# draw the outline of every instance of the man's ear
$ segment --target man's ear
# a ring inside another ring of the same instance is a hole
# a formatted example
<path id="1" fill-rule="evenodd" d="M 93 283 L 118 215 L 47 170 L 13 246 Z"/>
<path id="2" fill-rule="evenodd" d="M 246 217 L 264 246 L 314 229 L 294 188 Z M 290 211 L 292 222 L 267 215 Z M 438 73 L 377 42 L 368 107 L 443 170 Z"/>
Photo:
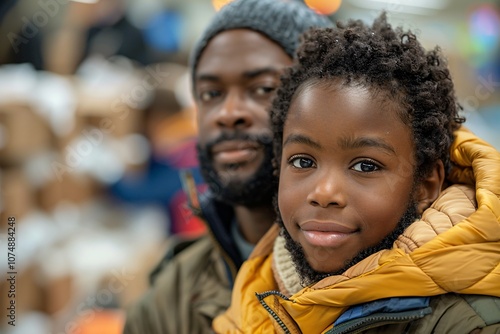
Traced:
<path id="1" fill-rule="evenodd" d="M 441 191 L 445 177 L 443 161 L 438 160 L 433 167 L 430 173 L 420 181 L 417 191 L 417 195 L 416 200 L 418 204 L 418 210 L 419 214 L 422 214 L 424 210 L 428 208 L 438 197 Z"/>

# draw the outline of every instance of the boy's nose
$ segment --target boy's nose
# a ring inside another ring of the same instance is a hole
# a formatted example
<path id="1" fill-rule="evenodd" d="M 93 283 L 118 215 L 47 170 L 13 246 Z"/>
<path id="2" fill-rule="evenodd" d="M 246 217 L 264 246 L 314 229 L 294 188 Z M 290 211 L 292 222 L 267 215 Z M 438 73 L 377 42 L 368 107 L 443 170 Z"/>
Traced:
<path id="1" fill-rule="evenodd" d="M 307 197 L 307 201 L 310 205 L 317 206 L 325 208 L 329 206 L 333 206 L 344 207 L 346 203 L 346 197 L 345 193 L 343 189 L 342 181 L 338 174 L 330 171 L 328 171 L 319 175 Z"/>

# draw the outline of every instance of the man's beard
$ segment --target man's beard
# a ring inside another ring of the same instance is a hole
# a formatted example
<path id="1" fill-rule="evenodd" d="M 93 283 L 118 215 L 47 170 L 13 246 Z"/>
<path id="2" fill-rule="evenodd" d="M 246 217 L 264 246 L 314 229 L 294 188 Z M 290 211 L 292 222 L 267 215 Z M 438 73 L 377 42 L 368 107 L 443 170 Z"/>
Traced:
<path id="1" fill-rule="evenodd" d="M 341 274 L 351 267 L 358 263 L 369 256 L 385 249 L 391 249 L 395 241 L 404 231 L 408 227 L 419 217 L 417 210 L 417 202 L 411 201 L 398 223 L 395 229 L 390 233 L 377 245 L 364 249 L 351 259 L 345 263 L 343 268 L 334 272 L 325 273 L 314 270 L 307 261 L 303 248 L 298 242 L 294 241 L 284 226 L 281 215 L 278 215 L 277 221 L 281 228 L 281 234 L 285 239 L 285 247 L 290 253 L 297 272 L 299 274 L 302 286 L 306 286 L 318 282 L 327 277 Z"/>
<path id="2" fill-rule="evenodd" d="M 239 205 L 248 207 L 271 206 L 273 195 L 277 188 L 277 184 L 276 179 L 273 175 L 272 156 L 273 158 L 272 137 L 264 135 L 258 136 L 253 136 L 246 134 L 237 132 L 233 134 L 224 133 L 219 137 L 213 141 L 209 142 L 203 147 L 199 144 L 197 146 L 198 157 L 203 178 L 216 198 L 221 201 L 233 205 Z M 230 140 L 240 140 L 257 142 L 264 147 L 264 158 L 258 170 L 250 177 L 244 180 L 232 178 L 223 179 L 213 167 L 212 153 L 212 147 L 216 144 Z"/>

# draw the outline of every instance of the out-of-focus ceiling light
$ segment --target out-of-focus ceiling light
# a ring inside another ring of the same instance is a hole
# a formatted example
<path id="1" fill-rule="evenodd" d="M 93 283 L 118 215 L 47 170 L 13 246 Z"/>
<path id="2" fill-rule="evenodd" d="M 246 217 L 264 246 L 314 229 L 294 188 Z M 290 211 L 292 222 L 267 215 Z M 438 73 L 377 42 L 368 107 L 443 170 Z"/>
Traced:
<path id="1" fill-rule="evenodd" d="M 318 13 L 324 15 L 330 15 L 336 12 L 340 7 L 341 6 L 342 0 L 305 0 L 306 5 L 317 12 Z"/>
<path id="2" fill-rule="evenodd" d="M 99 2 L 101 0 L 69 0 L 75 2 L 86 3 L 91 4 Z"/>
<path id="3" fill-rule="evenodd" d="M 450 0 L 422 0 L 418 1 L 402 0 L 351 0 L 351 4 L 358 7 L 363 8 L 377 10 L 387 10 L 388 12 L 403 13 L 421 15 L 428 15 L 433 14 L 448 7 Z"/>
<path id="4" fill-rule="evenodd" d="M 218 11 L 224 6 L 234 0 L 212 0 L 212 4 L 215 10 Z"/>

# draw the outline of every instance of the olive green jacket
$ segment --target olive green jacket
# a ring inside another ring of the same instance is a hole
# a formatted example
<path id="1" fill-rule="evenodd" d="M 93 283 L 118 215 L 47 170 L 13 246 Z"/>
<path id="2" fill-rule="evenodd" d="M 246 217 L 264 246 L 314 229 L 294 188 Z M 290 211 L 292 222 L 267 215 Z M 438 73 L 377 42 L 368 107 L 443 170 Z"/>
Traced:
<path id="1" fill-rule="evenodd" d="M 211 333 L 211 323 L 213 318 L 225 310 L 229 306 L 231 295 L 230 287 L 224 262 L 212 239 L 206 235 L 188 247 L 171 259 L 157 274 L 153 285 L 137 304 L 132 306 L 128 311 L 124 334 L 180 334 Z"/>

